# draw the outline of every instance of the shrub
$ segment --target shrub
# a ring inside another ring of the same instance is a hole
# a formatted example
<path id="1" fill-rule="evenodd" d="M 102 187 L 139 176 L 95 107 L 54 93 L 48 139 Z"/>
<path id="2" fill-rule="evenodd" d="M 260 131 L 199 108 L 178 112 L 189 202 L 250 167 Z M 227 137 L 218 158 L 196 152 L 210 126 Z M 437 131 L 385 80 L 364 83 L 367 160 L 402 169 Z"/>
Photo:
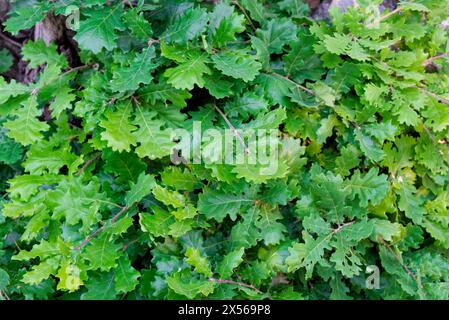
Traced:
<path id="1" fill-rule="evenodd" d="M 15 299 L 243 299 L 449 299 L 449 219 L 449 127 L 448 31 L 440 24 L 447 18 L 449 7 L 447 0 L 402 1 L 394 11 L 379 12 L 380 1 L 363 1 L 343 12 L 334 7 L 328 20 L 311 20 L 309 6 L 299 0 L 268 1 L 246 0 L 211 2 L 162 0 L 158 1 L 72 1 L 34 1 L 32 6 L 14 6 L 3 28 L 14 36 L 50 15 L 70 15 L 72 22 L 78 17 L 68 5 L 79 7 L 80 22 L 73 33 L 80 59 L 71 59 L 55 44 L 29 40 L 21 47 L 22 58 L 37 75 L 34 82 L 22 83 L 0 77 L 2 209 L 0 216 L 0 296 Z M 264 175 L 265 164 L 259 162 L 242 164 L 213 162 L 220 155 L 219 142 L 209 139 L 193 142 L 191 147 L 205 150 L 202 161 L 192 161 L 185 153 L 177 154 L 180 128 L 192 132 L 196 123 L 221 135 L 230 130 L 236 148 L 250 149 L 253 145 L 242 132 L 264 129 L 274 133 L 270 154 L 276 156 L 276 169 Z M 374 276 L 372 286 L 366 286 L 368 276 Z M 380 272 L 379 287 L 376 282 L 376 266 Z M 5 57 L 6 69 L 13 63 Z"/>

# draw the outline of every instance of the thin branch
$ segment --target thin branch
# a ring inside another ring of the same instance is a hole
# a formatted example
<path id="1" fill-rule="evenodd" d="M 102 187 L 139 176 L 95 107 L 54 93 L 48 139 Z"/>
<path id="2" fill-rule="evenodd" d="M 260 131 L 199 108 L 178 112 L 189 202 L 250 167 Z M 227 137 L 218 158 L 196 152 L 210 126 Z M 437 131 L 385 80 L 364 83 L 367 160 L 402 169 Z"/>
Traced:
<path id="1" fill-rule="evenodd" d="M 140 237 L 138 237 L 135 239 L 127 243 L 122 245 L 122 250 L 124 251 L 128 249 L 131 245 L 137 242 L 141 239 L 141 235 Z"/>
<path id="2" fill-rule="evenodd" d="M 155 43 L 160 43 L 160 41 L 161 40 L 157 39 L 150 38 L 147 43 L 148 47 L 150 47 Z"/>
<path id="3" fill-rule="evenodd" d="M 332 230 L 332 234 L 334 234 L 339 232 L 345 227 L 351 225 L 355 223 L 355 221 L 351 221 L 351 222 L 344 223 L 340 225 L 335 229 Z"/>
<path id="4" fill-rule="evenodd" d="M 131 96 L 131 98 L 135 103 L 137 106 L 140 106 L 140 102 L 138 100 L 135 96 Z"/>
<path id="5" fill-rule="evenodd" d="M 68 74 L 70 74 L 70 73 L 84 69 L 88 67 L 92 67 L 92 65 L 91 64 L 87 64 L 85 65 L 80 66 L 73 68 L 72 68 L 63 73 L 57 78 L 61 78 Z"/>
<path id="6" fill-rule="evenodd" d="M 374 20 L 365 27 L 370 28 L 376 25 L 382 21 L 399 12 L 402 10 L 402 7 L 398 7 L 392 11 Z"/>
<path id="7" fill-rule="evenodd" d="M 263 292 L 258 289 L 252 285 L 251 285 L 244 283 L 231 280 L 213 278 L 212 277 L 208 279 L 208 281 L 217 283 L 226 284 L 231 284 L 238 285 L 244 287 L 249 288 L 255 291 L 260 294 L 263 294 Z"/>
<path id="8" fill-rule="evenodd" d="M 85 65 L 83 65 L 78 67 L 72 68 L 63 73 L 56 77 L 55 81 L 62 78 L 67 75 L 73 72 L 75 72 L 84 69 L 88 67 L 89 67 L 93 66 L 89 64 Z M 31 95 L 37 95 L 40 91 L 43 88 L 35 88 L 31 91 Z"/>
<path id="9" fill-rule="evenodd" d="M 76 174 L 77 175 L 81 175 L 89 165 L 97 159 L 100 155 L 100 153 L 97 153 L 95 156 L 87 161 L 86 162 L 83 166 Z"/>
<path id="10" fill-rule="evenodd" d="M 0 33 L 0 37 L 6 41 L 7 42 L 8 42 L 17 47 L 20 48 L 22 47 L 22 44 L 12 39 L 5 35 L 1 32 Z"/>
<path id="11" fill-rule="evenodd" d="M 109 223 L 107 223 L 92 233 L 87 237 L 83 240 L 84 241 L 73 249 L 80 251 L 79 250 L 92 240 L 95 236 L 104 230 Z M 115 216 L 111 218 L 110 223 L 111 224 L 115 223 L 115 221 L 129 208 L 126 206 L 124 206 Z"/>
<path id="12" fill-rule="evenodd" d="M 438 100 L 438 102 L 449 105 L 449 100 L 440 96 L 421 87 L 415 86 L 415 88 L 416 88 L 422 92 L 430 96 L 431 96 L 437 100 Z"/>
<path id="13" fill-rule="evenodd" d="M 5 300 L 10 300 L 10 299 L 6 293 L 7 292 L 5 292 L 1 290 L 0 291 L 0 298 L 3 298 Z"/>
<path id="14" fill-rule="evenodd" d="M 420 288 L 423 288 L 423 286 L 420 282 L 416 276 L 401 260 L 401 259 L 391 247 L 382 237 L 378 236 L 377 239 L 393 254 L 394 258 L 398 261 L 409 276 L 411 276 Z"/>
<path id="15" fill-rule="evenodd" d="M 424 66 L 426 66 L 433 62 L 435 60 L 442 58 L 449 57 L 449 53 L 442 53 L 440 54 L 439 54 L 435 56 L 429 58 L 423 61 L 422 64 Z"/>
<path id="16" fill-rule="evenodd" d="M 237 138 L 244 148 L 246 153 L 249 154 L 250 154 L 250 150 L 249 149 L 246 145 L 243 139 L 235 128 L 224 113 L 215 105 L 215 108 L 223 118 L 229 127 L 236 138 Z"/>
<path id="17" fill-rule="evenodd" d="M 431 132 L 424 124 L 423 122 L 422 125 L 424 129 L 434 144 L 437 145 L 438 142 L 437 141 L 435 137 Z"/>
<path id="18" fill-rule="evenodd" d="M 273 72 L 271 74 L 282 78 L 293 84 L 304 91 L 312 95 L 316 96 L 315 92 L 312 90 L 292 80 L 287 76 L 283 76 L 280 74 Z"/>
<path id="19" fill-rule="evenodd" d="M 252 20 L 248 14 L 243 6 L 236 0 L 232 1 L 232 3 L 236 5 L 242 12 L 245 16 L 246 18 L 249 22 L 254 32 L 255 30 L 256 32 L 256 28 Z"/>

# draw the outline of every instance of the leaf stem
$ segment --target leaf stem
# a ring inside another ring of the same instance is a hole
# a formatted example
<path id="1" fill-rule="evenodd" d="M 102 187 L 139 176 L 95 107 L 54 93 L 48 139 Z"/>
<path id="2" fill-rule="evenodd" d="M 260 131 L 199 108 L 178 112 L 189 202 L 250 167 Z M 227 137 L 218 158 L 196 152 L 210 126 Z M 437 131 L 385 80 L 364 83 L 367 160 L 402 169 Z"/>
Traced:
<path id="1" fill-rule="evenodd" d="M 345 227 L 351 225 L 355 223 L 355 221 L 351 221 L 351 222 L 344 223 L 340 225 L 335 229 L 332 230 L 332 234 L 334 234 L 339 232 Z"/>
<path id="2" fill-rule="evenodd" d="M 1 32 L 0 33 L 0 37 L 6 41 L 10 43 L 19 48 L 23 47 L 22 46 L 22 44 L 5 35 Z"/>
<path id="3" fill-rule="evenodd" d="M 244 148 L 246 153 L 249 154 L 250 154 L 250 150 L 249 149 L 245 143 L 243 139 L 236 129 L 229 120 L 222 110 L 215 105 L 214 106 L 215 108 L 223 118 L 229 127 L 236 138 L 237 138 Z"/>
<path id="4" fill-rule="evenodd" d="M 100 153 L 97 153 L 95 156 L 87 161 L 86 162 L 83 166 L 76 174 L 77 175 L 81 175 L 89 165 L 97 159 L 100 155 Z"/>
<path id="5" fill-rule="evenodd" d="M 449 105 L 449 100 L 438 95 L 423 88 L 418 86 L 415 86 L 415 88 L 416 88 L 422 92 L 438 100 L 438 102 Z"/>
<path id="6" fill-rule="evenodd" d="M 282 76 L 282 75 L 275 72 L 272 72 L 271 74 L 282 78 L 293 84 L 304 91 L 305 91 L 310 94 L 316 96 L 315 92 L 312 90 L 292 80 L 287 76 Z"/>
<path id="7" fill-rule="evenodd" d="M 85 64 L 87 65 L 77 66 L 79 67 L 72 68 L 66 71 L 57 77 L 60 78 L 61 78 L 68 74 L 84 69 L 88 67 L 90 67 L 93 65 L 89 64 Z"/>
<path id="8" fill-rule="evenodd" d="M 392 11 L 374 20 L 365 27 L 370 28 L 371 28 L 376 25 L 382 21 L 399 12 L 402 10 L 402 7 L 398 7 Z"/>
<path id="9" fill-rule="evenodd" d="M 4 291 L 0 290 L 0 298 L 3 298 L 5 300 L 10 300 L 9 296 L 7 295 L 6 291 Z"/>
<path id="10" fill-rule="evenodd" d="M 377 236 L 377 239 L 391 252 L 394 257 L 401 265 L 408 275 L 412 277 L 419 287 L 420 289 L 421 287 L 422 290 L 423 286 L 420 282 L 416 276 L 401 260 L 401 259 L 391 247 L 381 236 Z"/>
<path id="11" fill-rule="evenodd" d="M 256 32 L 256 28 L 252 20 L 248 14 L 243 6 L 236 0 L 235 0 L 231 2 L 236 5 L 242 12 L 245 16 L 250 24 L 254 32 L 255 30 Z"/>
<path id="12" fill-rule="evenodd" d="M 449 53 L 442 53 L 440 54 L 439 54 L 435 56 L 429 58 L 423 61 L 422 64 L 424 66 L 426 66 L 433 62 L 435 60 L 442 58 L 449 57 Z"/>
<path id="13" fill-rule="evenodd" d="M 109 223 L 107 223 L 103 225 L 103 226 L 96 230 L 83 240 L 83 242 L 74 248 L 74 249 L 78 251 L 88 243 L 98 234 L 104 230 L 108 224 Z M 117 214 L 113 216 L 109 222 L 112 224 L 129 208 L 126 206 L 124 206 Z"/>
<path id="14" fill-rule="evenodd" d="M 208 281 L 217 283 L 226 284 L 231 284 L 238 285 L 244 287 L 249 288 L 255 291 L 260 294 L 262 294 L 264 293 L 252 285 L 247 284 L 242 282 L 237 282 L 237 281 L 221 279 L 213 278 L 212 277 L 208 279 Z"/>

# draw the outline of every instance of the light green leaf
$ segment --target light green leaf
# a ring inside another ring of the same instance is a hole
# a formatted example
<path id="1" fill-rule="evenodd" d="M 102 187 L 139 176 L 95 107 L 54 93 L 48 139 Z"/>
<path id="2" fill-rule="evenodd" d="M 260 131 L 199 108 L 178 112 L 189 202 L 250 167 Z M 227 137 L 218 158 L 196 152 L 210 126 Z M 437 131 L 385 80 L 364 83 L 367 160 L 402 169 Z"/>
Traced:
<path id="1" fill-rule="evenodd" d="M 245 82 L 254 80 L 262 66 L 261 63 L 256 60 L 254 56 L 248 54 L 243 50 L 238 51 L 234 50 L 230 51 L 221 52 L 212 56 L 212 60 L 216 68 L 221 71 L 226 75 L 237 79 L 241 79 Z"/>

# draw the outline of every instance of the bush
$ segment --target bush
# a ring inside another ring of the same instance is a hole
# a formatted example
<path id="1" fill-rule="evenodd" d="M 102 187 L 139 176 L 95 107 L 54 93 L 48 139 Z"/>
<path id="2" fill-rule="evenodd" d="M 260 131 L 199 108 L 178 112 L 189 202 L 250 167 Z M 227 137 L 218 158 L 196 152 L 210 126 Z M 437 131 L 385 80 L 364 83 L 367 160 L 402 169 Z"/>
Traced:
<path id="1" fill-rule="evenodd" d="M 449 9 L 447 0 L 403 1 L 395 9 L 379 12 L 379 0 L 361 2 L 343 12 L 333 7 L 327 20 L 312 20 L 309 6 L 299 0 L 268 1 L 246 0 L 213 2 L 201 1 L 33 1 L 33 6 L 14 4 L 3 29 L 15 36 L 46 18 L 68 16 L 68 33 L 79 49 L 69 54 L 58 41 L 28 40 L 21 49 L 21 59 L 36 76 L 29 84 L 0 76 L 2 211 L 0 215 L 0 299 L 267 299 L 449 299 L 449 166 L 449 121 L 448 32 L 442 24 Z M 183 145 L 180 133 L 194 133 L 200 124 L 203 137 Z M 4 73 L 14 64 L 8 51 L 1 51 Z M 251 140 L 250 132 L 270 132 L 270 139 Z M 234 153 L 241 155 L 241 163 L 219 160 Z M 230 138 L 236 150 L 222 149 L 224 137 Z M 268 148 L 268 163 L 258 155 Z"/>

